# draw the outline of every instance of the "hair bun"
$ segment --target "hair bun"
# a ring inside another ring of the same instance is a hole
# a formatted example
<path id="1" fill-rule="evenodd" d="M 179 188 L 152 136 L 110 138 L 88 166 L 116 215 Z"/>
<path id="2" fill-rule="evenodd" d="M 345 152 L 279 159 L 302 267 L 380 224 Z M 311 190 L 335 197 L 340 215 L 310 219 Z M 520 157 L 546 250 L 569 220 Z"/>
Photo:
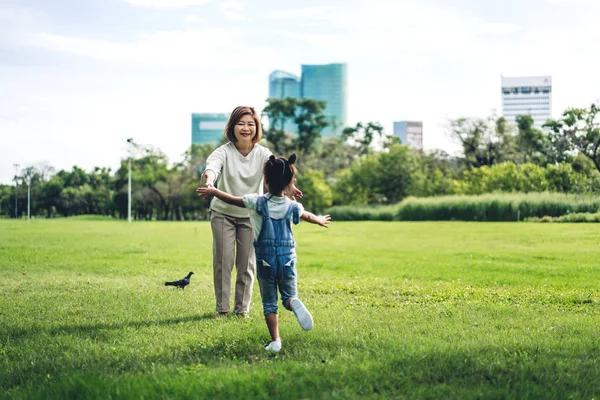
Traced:
<path id="1" fill-rule="evenodd" d="M 297 159 L 297 157 L 295 153 L 294 152 L 291 156 L 290 154 L 289 160 L 288 160 L 290 165 L 294 164 Z"/>
<path id="2" fill-rule="evenodd" d="M 269 158 L 269 162 L 273 165 L 275 164 L 276 160 L 275 156 L 272 154 Z"/>

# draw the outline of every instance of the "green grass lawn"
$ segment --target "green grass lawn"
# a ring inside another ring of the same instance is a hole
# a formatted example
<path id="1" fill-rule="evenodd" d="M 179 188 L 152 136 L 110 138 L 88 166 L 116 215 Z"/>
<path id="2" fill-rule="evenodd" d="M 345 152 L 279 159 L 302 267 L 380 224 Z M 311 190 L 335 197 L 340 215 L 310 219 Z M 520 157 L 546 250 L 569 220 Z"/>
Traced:
<path id="1" fill-rule="evenodd" d="M 282 398 L 289 399 L 414 398 L 459 399 L 478 398 L 591 399 L 600 397 L 600 233 L 597 224 L 333 222 L 329 230 L 303 223 L 296 228 L 300 296 L 312 313 L 316 324 L 311 332 L 302 331 L 291 313 L 283 310 L 279 320 L 284 349 L 278 354 L 269 354 L 263 349 L 269 340 L 256 284 L 250 319 L 214 319 L 210 225 L 206 222 L 137 222 L 68 220 L 0 221 L 0 398 Z M 161 285 L 165 281 L 179 278 L 194 270 L 191 285 L 183 291 Z"/>

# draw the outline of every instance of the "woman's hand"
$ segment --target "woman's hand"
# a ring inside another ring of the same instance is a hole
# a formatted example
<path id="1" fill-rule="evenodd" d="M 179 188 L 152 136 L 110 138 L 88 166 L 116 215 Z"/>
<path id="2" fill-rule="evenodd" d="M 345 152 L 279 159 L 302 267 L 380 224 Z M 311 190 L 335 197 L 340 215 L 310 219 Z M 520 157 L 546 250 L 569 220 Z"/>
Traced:
<path id="1" fill-rule="evenodd" d="M 303 193 L 295 186 L 296 181 L 297 181 L 295 177 L 289 186 L 285 189 L 284 194 L 288 197 L 293 200 L 295 200 L 295 197 L 301 198 L 303 197 Z"/>
<path id="2" fill-rule="evenodd" d="M 292 185 L 293 194 L 291 195 L 294 197 L 302 198 L 303 197 L 303 193 L 299 189 L 294 186 L 296 185 Z"/>

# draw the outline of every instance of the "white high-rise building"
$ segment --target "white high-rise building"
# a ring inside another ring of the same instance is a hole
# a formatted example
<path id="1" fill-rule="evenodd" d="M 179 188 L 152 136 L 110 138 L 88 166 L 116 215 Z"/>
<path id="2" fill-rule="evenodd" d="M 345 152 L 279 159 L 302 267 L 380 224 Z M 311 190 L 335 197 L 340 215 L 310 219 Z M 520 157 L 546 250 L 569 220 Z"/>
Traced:
<path id="1" fill-rule="evenodd" d="M 533 118 L 535 127 L 540 129 L 547 120 L 552 118 L 552 80 L 551 76 L 520 77 L 505 77 L 501 76 L 501 83 L 502 109 L 502 115 L 510 122 L 514 123 L 517 115 L 529 115 Z"/>

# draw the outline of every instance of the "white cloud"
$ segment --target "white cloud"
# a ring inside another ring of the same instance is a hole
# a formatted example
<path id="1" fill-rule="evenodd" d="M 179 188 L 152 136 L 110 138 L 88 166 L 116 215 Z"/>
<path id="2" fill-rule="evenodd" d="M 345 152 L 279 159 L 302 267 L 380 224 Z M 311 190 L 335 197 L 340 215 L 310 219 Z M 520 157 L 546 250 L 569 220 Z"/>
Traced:
<path id="1" fill-rule="evenodd" d="M 306 8 L 295 9 L 281 10 L 274 10 L 268 13 L 265 17 L 272 19 L 289 19 L 304 18 L 321 20 L 330 19 L 332 14 L 326 8 L 322 7 L 310 7 Z"/>
<path id="2" fill-rule="evenodd" d="M 193 6 L 197 6 L 206 4 L 211 2 L 214 0 L 123 0 L 126 2 L 134 6 L 140 7 L 153 8 L 183 8 Z"/>
<path id="3" fill-rule="evenodd" d="M 250 19 L 245 15 L 244 4 L 242 1 L 222 1 L 218 3 L 221 14 L 226 21 L 247 21 Z"/>
<path id="4" fill-rule="evenodd" d="M 600 7 L 600 3 L 596 0 L 544 0 L 542 1 L 549 4 L 552 6 L 561 6 L 566 5 L 571 8 L 588 7 L 599 9 Z"/>
<path id="5" fill-rule="evenodd" d="M 183 19 L 184 19 L 184 21 L 191 23 L 198 23 L 202 21 L 202 20 L 198 15 L 192 14 L 188 14 L 190 15 L 185 15 Z"/>
<path id="6" fill-rule="evenodd" d="M 477 29 L 481 34 L 502 35 L 508 35 L 517 33 L 523 30 L 523 27 L 517 24 L 508 22 L 488 22 L 482 21 L 478 24 Z"/>
<path id="7" fill-rule="evenodd" d="M 49 33 L 41 33 L 30 35 L 27 42 L 30 46 L 41 47 L 49 50 L 79 55 L 102 61 L 130 64 L 140 64 L 167 67 L 179 69 L 200 66 L 214 66 L 226 63 L 225 68 L 239 68 L 248 67 L 254 61 L 259 61 L 251 57 L 251 49 L 240 49 L 237 43 L 238 38 L 243 34 L 237 29 L 217 28 L 219 29 L 199 29 L 160 31 L 142 34 L 138 34 L 135 40 L 128 42 L 120 42 Z M 246 57 L 244 63 L 235 62 L 241 57 Z"/>
<path id="8" fill-rule="evenodd" d="M 41 28 L 42 29 L 48 25 L 48 18 L 38 10 L 15 6 L 0 4 L 0 45 L 7 48 L 18 48 L 20 39 L 26 32 Z M 0 46 L 0 52 L 3 50 Z"/>
<path id="9" fill-rule="evenodd" d="M 345 45 L 350 45 L 346 37 L 340 34 L 324 34 L 304 32 L 282 29 L 277 29 L 271 32 L 278 35 L 297 41 L 306 42 L 322 48 L 328 48 L 348 47 Z"/>

